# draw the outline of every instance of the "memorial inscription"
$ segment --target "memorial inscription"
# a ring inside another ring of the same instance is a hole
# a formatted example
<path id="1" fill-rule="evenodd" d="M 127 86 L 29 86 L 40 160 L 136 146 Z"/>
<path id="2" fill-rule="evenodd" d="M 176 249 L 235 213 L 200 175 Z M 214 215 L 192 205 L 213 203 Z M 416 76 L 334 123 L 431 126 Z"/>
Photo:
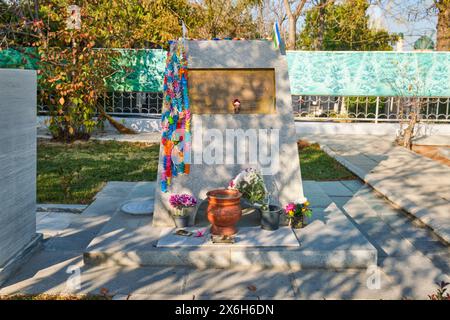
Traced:
<path id="1" fill-rule="evenodd" d="M 190 70 L 188 83 L 191 108 L 194 114 L 229 114 L 236 113 L 234 109 L 233 103 L 237 98 L 240 102 L 239 114 L 271 114 L 276 112 L 275 104 L 275 69 L 194 69 Z"/>

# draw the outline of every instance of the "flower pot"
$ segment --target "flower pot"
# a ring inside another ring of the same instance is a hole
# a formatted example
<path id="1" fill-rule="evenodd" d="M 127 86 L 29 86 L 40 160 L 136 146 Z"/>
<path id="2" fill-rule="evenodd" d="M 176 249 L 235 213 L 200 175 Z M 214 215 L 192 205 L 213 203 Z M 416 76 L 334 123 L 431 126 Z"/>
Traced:
<path id="1" fill-rule="evenodd" d="M 267 210 L 260 210 L 261 214 L 261 228 L 265 230 L 273 231 L 279 229 L 280 217 L 282 213 L 282 208 L 278 206 L 274 205 L 269 205 L 269 209 Z"/>
<path id="2" fill-rule="evenodd" d="M 176 214 L 173 217 L 176 227 L 177 228 L 184 228 L 188 227 L 190 215 L 190 208 L 182 208 L 176 210 Z"/>
<path id="3" fill-rule="evenodd" d="M 302 216 L 300 217 L 291 217 L 290 220 L 290 224 L 292 228 L 297 229 L 303 228 L 306 225 L 304 221 L 304 217 Z"/>
<path id="4" fill-rule="evenodd" d="M 184 228 L 188 227 L 189 220 L 189 216 L 174 216 L 174 221 L 177 229 L 178 228 Z"/>
<path id="5" fill-rule="evenodd" d="M 207 218 L 211 225 L 211 233 L 214 235 L 223 235 L 227 236 L 234 235 L 237 231 L 236 224 L 242 216 L 242 210 L 240 204 L 240 199 L 242 195 L 239 191 L 227 189 L 210 190 L 206 195 L 208 200 L 207 214 Z"/>

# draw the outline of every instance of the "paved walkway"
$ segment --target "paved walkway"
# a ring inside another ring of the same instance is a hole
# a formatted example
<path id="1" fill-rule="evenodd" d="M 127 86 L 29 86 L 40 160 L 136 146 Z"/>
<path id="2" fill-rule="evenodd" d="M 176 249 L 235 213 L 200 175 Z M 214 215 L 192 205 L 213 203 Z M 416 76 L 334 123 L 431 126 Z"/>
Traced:
<path id="1" fill-rule="evenodd" d="M 303 139 L 310 141 L 318 142 L 326 152 L 332 156 L 396 205 L 413 215 L 421 222 L 433 229 L 436 233 L 450 244 L 450 167 L 444 165 L 400 147 L 396 146 L 392 143 L 394 137 L 349 135 L 319 136 L 304 136 Z M 450 136 L 448 143 L 450 146 Z"/>
<path id="2" fill-rule="evenodd" d="M 138 268 L 110 266 L 87 266 L 83 264 L 82 254 L 85 248 L 121 203 L 148 193 L 148 183 L 110 182 L 97 196 L 95 202 L 81 214 L 58 214 L 50 212 L 40 214 L 37 218 L 38 229 L 46 234 L 43 249 L 35 254 L 0 290 L 0 294 L 23 292 L 34 293 L 94 293 L 107 292 L 117 299 L 190 299 L 323 299 L 396 299 L 407 298 L 426 299 L 427 295 L 435 291 L 435 281 L 449 280 L 450 268 L 450 252 L 448 247 L 439 241 L 426 229 L 415 226 L 404 213 L 395 209 L 383 199 L 378 197 L 370 188 L 358 181 L 319 182 L 304 181 L 306 196 L 320 208 L 335 202 L 366 237 L 378 250 L 379 269 L 338 271 L 334 270 L 307 270 L 297 271 L 208 269 L 204 270 L 176 267 L 144 267 Z M 76 288 L 79 273 L 80 287 Z"/>

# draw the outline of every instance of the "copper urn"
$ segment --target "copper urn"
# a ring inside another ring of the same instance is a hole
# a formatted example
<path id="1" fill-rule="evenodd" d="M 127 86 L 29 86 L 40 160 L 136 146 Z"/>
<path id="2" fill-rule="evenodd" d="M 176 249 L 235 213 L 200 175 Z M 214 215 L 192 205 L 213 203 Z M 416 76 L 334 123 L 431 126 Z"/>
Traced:
<path id="1" fill-rule="evenodd" d="M 214 235 L 223 235 L 227 236 L 234 235 L 237 231 L 236 224 L 242 216 L 242 210 L 240 204 L 240 200 L 242 195 L 238 190 L 222 189 L 218 189 L 207 192 L 208 205 L 207 210 L 207 218 L 211 224 L 211 233 Z"/>

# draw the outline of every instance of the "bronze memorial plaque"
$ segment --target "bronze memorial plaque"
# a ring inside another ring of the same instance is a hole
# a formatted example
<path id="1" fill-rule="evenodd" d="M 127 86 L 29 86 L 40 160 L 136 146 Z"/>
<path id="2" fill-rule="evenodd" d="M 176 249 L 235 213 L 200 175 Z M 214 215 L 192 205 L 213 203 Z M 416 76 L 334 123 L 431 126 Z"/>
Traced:
<path id="1" fill-rule="evenodd" d="M 226 114 L 230 113 L 253 114 L 270 114 L 276 112 L 275 105 L 275 76 L 274 69 L 189 69 L 188 84 L 190 107 L 193 113 L 198 114 Z M 239 111 L 237 113 L 232 103 L 237 99 L 240 103 Z"/>

